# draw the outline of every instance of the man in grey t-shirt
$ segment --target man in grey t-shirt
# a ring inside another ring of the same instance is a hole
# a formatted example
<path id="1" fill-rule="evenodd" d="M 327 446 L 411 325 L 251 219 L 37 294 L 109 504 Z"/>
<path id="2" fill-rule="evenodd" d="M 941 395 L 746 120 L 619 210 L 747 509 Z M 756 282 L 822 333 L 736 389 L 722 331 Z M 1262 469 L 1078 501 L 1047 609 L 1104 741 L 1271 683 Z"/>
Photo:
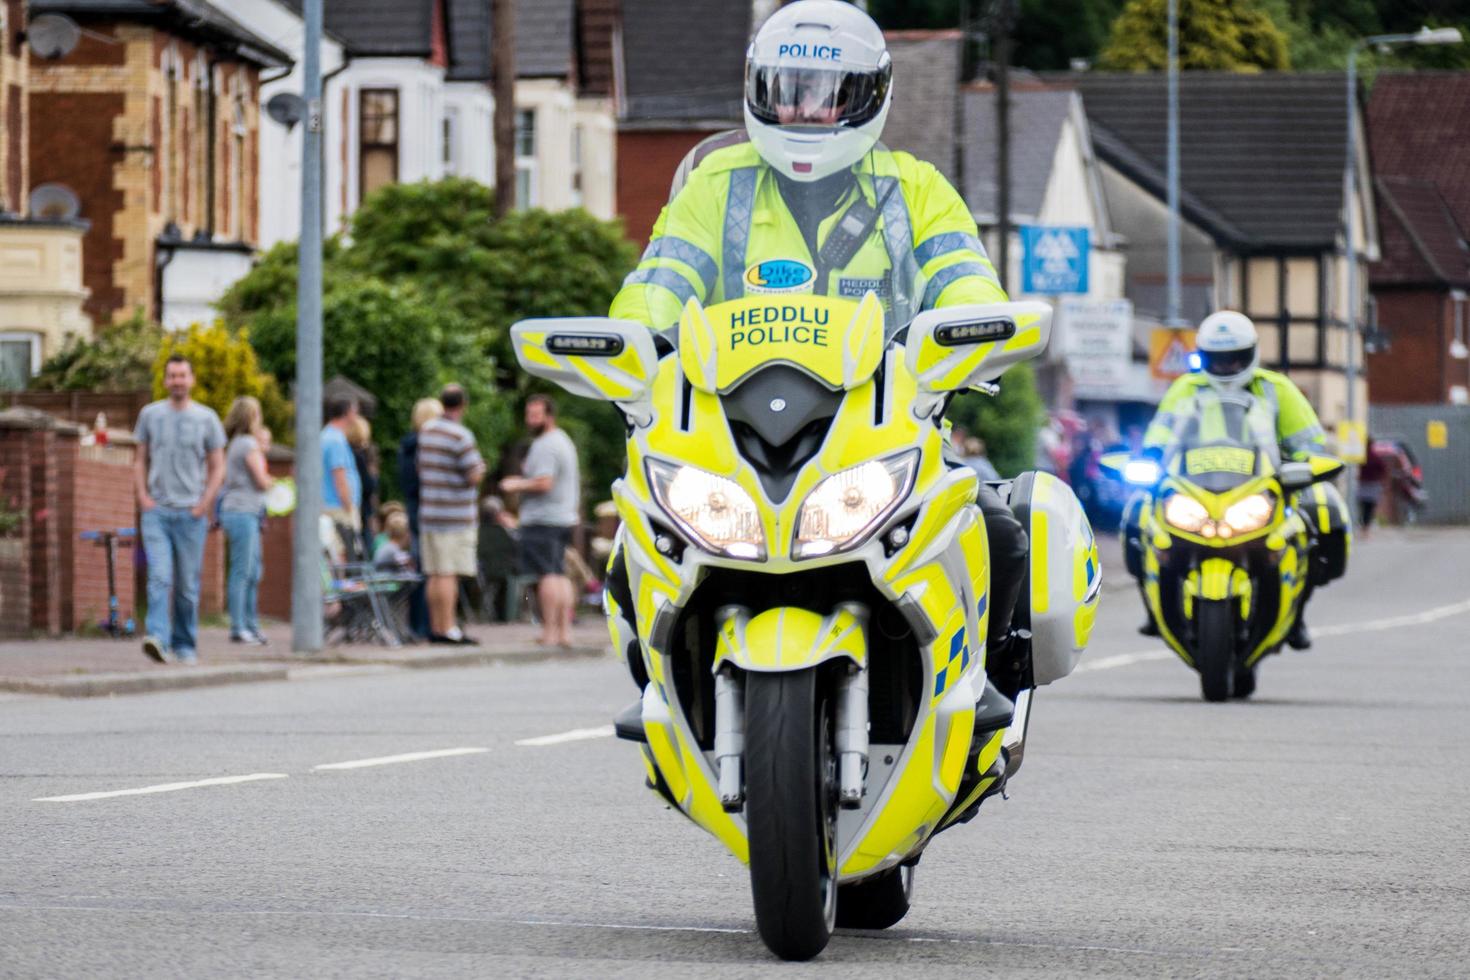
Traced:
<path id="1" fill-rule="evenodd" d="M 224 479 L 224 430 L 215 411 L 189 398 L 195 380 L 190 361 L 176 353 L 165 364 L 166 399 L 148 404 L 140 414 L 134 432 L 138 445 L 134 485 L 141 513 L 141 534 L 146 556 L 148 605 L 143 652 L 159 662 L 197 663 L 197 609 L 203 553 L 214 500 Z"/>
<path id="2" fill-rule="evenodd" d="M 569 646 L 571 622 L 575 601 L 572 585 L 565 573 L 565 553 L 575 526 L 579 523 L 581 491 L 577 451 L 569 436 L 555 424 L 555 404 L 545 395 L 534 395 L 528 400 L 525 412 L 526 426 L 535 437 L 523 466 L 524 477 L 506 477 L 500 484 L 502 491 L 523 495 L 519 511 L 522 573 L 537 576 L 543 624 L 542 644 Z"/>

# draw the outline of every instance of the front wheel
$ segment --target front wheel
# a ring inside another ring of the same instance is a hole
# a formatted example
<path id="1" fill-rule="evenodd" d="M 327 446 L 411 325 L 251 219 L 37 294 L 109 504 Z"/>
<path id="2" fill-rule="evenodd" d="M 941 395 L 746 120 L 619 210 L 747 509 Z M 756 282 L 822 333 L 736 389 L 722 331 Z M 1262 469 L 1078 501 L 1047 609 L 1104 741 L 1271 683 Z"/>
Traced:
<path id="1" fill-rule="evenodd" d="M 861 881 L 839 887 L 839 898 L 836 924 L 841 927 L 873 930 L 886 929 L 898 923 L 908 912 L 911 902 L 915 868 L 911 865 L 900 865 Z"/>
<path id="2" fill-rule="evenodd" d="M 1231 698 L 1235 671 L 1234 661 L 1236 629 L 1234 604 L 1228 600 L 1201 600 L 1196 605 L 1196 642 L 1195 664 L 1200 676 L 1203 699 L 1212 702 L 1222 702 Z"/>
<path id="3" fill-rule="evenodd" d="M 785 960 L 809 960 L 825 949 L 835 924 L 837 900 L 837 810 L 833 724 L 830 694 L 819 689 L 816 669 L 794 673 L 747 673 L 745 691 L 745 730 L 746 814 L 751 882 L 757 927 L 762 940 L 773 953 Z"/>

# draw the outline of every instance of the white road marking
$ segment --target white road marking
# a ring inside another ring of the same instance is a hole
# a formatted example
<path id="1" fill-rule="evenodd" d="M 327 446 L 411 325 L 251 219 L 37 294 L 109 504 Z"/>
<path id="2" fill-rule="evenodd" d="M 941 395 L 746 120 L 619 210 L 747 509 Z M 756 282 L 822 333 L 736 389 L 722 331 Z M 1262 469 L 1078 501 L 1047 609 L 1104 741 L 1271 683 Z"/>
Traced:
<path id="1" fill-rule="evenodd" d="M 484 753 L 490 750 L 483 747 L 459 747 L 447 749 L 426 751 L 363 759 L 314 766 L 312 771 L 339 770 L 346 770 L 450 757 Z"/>
<path id="2" fill-rule="evenodd" d="M 256 773 L 247 775 L 219 777 L 193 781 L 164 784 L 138 788 L 67 795 L 33 799 L 32 802 L 77 802 L 118 797 L 169 792 L 211 786 L 230 785 L 247 782 L 289 778 L 287 774 L 273 773 Z"/>
<path id="3" fill-rule="evenodd" d="M 606 725 L 593 728 L 575 729 L 560 733 L 517 740 L 514 744 L 521 746 L 536 747 L 554 745 L 577 741 L 604 738 L 613 736 L 615 732 L 613 725 Z"/>
<path id="4" fill-rule="evenodd" d="M 1117 655 L 1089 661 L 1084 660 L 1074 669 L 1074 673 L 1112 669 L 1148 661 L 1174 658 L 1175 654 L 1170 650 L 1155 650 L 1150 650 Z"/>
<path id="5" fill-rule="evenodd" d="M 1368 631 L 1380 631 L 1426 624 L 1470 612 L 1470 599 L 1461 602 L 1433 608 L 1417 613 L 1366 621 L 1354 624 L 1343 624 L 1312 629 L 1316 636 L 1336 636 Z"/>

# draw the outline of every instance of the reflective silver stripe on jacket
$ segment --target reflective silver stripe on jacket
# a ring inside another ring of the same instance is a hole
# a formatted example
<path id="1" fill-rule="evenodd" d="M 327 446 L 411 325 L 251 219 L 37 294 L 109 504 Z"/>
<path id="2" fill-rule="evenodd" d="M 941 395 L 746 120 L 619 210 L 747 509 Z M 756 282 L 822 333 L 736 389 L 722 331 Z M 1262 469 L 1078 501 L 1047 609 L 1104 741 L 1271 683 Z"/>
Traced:
<path id="1" fill-rule="evenodd" d="M 920 278 L 919 262 L 915 259 L 909 213 L 898 177 L 875 177 L 874 183 L 875 200 L 883 202 L 881 211 L 885 248 L 889 256 L 892 281 L 891 303 L 885 329 L 886 334 L 890 337 L 909 322 L 919 312 L 921 298 L 917 294 L 917 284 Z"/>
<path id="2" fill-rule="evenodd" d="M 928 282 L 923 302 L 923 309 L 933 308 L 945 288 L 961 278 L 976 276 L 992 281 L 996 281 L 995 277 L 985 265 L 975 260 L 957 263 L 940 269 Z"/>
<path id="3" fill-rule="evenodd" d="M 746 252 L 759 173 L 759 168 L 750 167 L 732 170 L 724 218 L 721 265 L 723 300 L 730 300 L 742 297 L 744 293 L 743 281 Z"/>
<path id="4" fill-rule="evenodd" d="M 930 261 L 943 255 L 958 251 L 970 251 L 984 258 L 988 258 L 985 248 L 977 237 L 965 232 L 948 232 L 932 236 L 915 247 L 914 254 L 919 266 L 927 265 Z"/>
<path id="5" fill-rule="evenodd" d="M 704 298 L 709 298 L 719 275 L 719 268 L 715 259 L 702 249 L 687 240 L 672 236 L 663 236 L 650 242 L 640 261 L 668 259 L 681 262 L 693 269 L 702 281 Z"/>
<path id="6" fill-rule="evenodd" d="M 681 305 L 686 304 L 691 299 L 697 297 L 695 288 L 684 275 L 674 269 L 666 267 L 655 267 L 655 268 L 635 270 L 626 277 L 623 283 L 624 288 L 637 285 L 649 285 L 661 287 L 670 291 L 677 297 Z"/>

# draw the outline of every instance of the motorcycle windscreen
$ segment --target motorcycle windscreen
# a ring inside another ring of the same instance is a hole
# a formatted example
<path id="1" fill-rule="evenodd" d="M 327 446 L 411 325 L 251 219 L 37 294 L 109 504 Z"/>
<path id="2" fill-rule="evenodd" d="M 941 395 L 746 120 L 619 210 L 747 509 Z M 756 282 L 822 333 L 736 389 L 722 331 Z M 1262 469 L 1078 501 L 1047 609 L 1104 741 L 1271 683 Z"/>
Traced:
<path id="1" fill-rule="evenodd" d="M 725 394 L 764 367 L 777 364 L 789 365 L 838 390 L 849 390 L 867 381 L 877 368 L 883 350 L 883 313 L 875 296 L 869 294 L 861 303 L 825 296 L 794 295 L 782 297 L 748 297 L 703 309 L 691 300 L 681 316 L 678 335 L 680 363 L 693 386 L 707 392 Z"/>
<path id="2" fill-rule="evenodd" d="M 1275 434 L 1274 419 L 1264 405 L 1247 392 L 1218 393 L 1207 389 L 1197 396 L 1194 411 L 1183 423 L 1168 453 L 1168 470 L 1211 493 L 1223 493 L 1236 488 L 1261 474 L 1265 465 L 1275 466 L 1279 455 Z"/>

